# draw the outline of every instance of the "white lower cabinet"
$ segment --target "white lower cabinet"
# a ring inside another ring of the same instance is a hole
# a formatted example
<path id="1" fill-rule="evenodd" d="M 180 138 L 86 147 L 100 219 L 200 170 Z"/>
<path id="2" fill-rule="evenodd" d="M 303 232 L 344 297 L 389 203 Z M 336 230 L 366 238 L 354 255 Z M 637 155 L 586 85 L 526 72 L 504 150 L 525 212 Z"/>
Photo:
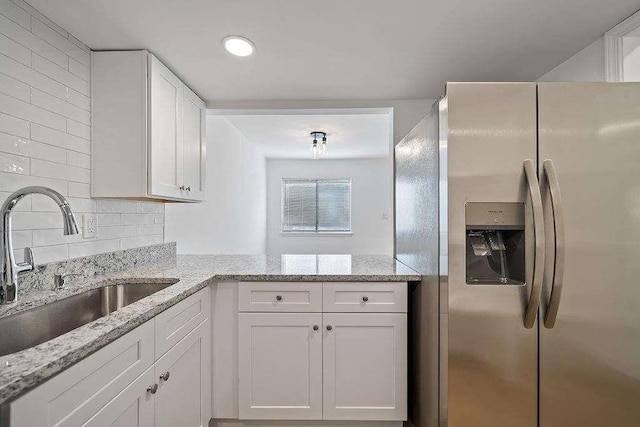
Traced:
<path id="1" fill-rule="evenodd" d="M 407 338 L 406 283 L 347 284 L 330 285 L 324 294 L 339 295 L 321 311 L 321 304 L 310 305 L 306 310 L 317 310 L 311 313 L 291 313 L 289 307 L 282 307 L 283 312 L 275 312 L 282 306 L 275 304 L 269 305 L 269 312 L 257 313 L 251 304 L 252 298 L 248 288 L 267 291 L 269 284 L 246 284 L 240 283 L 238 307 L 248 311 L 238 313 L 238 414 L 240 420 L 319 420 L 362 421 L 403 421 L 407 419 Z M 330 312 L 343 295 L 358 294 L 353 313 Z M 386 305 L 392 312 L 383 312 L 375 296 L 384 293 L 389 294 L 391 303 Z M 282 295 L 283 289 L 273 284 L 273 295 Z"/>
<path id="2" fill-rule="evenodd" d="M 139 377 L 98 412 L 82 426 L 91 427 L 100 427 L 104 426 L 119 427 L 149 427 L 154 425 L 154 396 L 145 389 L 155 381 L 154 367 L 150 367 L 144 374 Z"/>
<path id="3" fill-rule="evenodd" d="M 158 386 L 155 396 L 155 426 L 206 427 L 211 417 L 210 404 L 211 400 L 210 343 L 210 322 L 208 318 L 173 347 L 155 363 L 155 380 Z"/>
<path id="4" fill-rule="evenodd" d="M 406 390 L 407 362 L 407 352 L 406 348 L 407 326 L 406 314 L 325 314 L 323 316 L 326 334 L 323 344 L 323 419 L 330 420 L 405 420 L 407 413 L 407 394 Z"/>
<path id="5" fill-rule="evenodd" d="M 207 427 L 211 416 L 211 325 L 207 314 L 203 321 L 187 330 L 183 327 L 178 329 L 184 336 L 164 353 L 158 353 L 154 342 L 165 339 L 166 328 L 157 328 L 154 318 L 77 363 L 9 404 L 9 418 L 11 427 L 87 426 L 150 427 L 156 426 Z M 198 313 L 190 307 L 199 307 L 198 300 L 205 304 L 208 313 L 209 289 L 205 288 L 161 313 L 170 319 L 174 325 L 186 325 Z"/>
<path id="6" fill-rule="evenodd" d="M 240 313 L 238 329 L 239 361 L 239 407 L 240 419 L 310 420 L 308 419 L 322 419 L 322 313 Z"/>

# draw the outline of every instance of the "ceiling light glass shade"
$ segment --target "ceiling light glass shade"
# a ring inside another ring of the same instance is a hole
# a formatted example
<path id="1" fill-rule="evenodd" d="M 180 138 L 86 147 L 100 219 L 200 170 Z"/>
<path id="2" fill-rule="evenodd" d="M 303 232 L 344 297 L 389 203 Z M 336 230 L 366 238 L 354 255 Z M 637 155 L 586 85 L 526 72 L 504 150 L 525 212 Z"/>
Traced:
<path id="1" fill-rule="evenodd" d="M 228 52 L 236 56 L 243 57 L 249 56 L 253 54 L 255 48 L 252 42 L 244 37 L 236 36 L 228 36 L 223 39 L 223 45 Z"/>
<path id="2" fill-rule="evenodd" d="M 317 140 L 314 140 L 311 150 L 312 157 L 313 159 L 317 159 L 319 155 L 318 145 L 317 144 Z"/>
<path id="3" fill-rule="evenodd" d="M 327 152 L 327 141 L 326 137 L 323 137 L 322 142 L 321 150 L 323 154 Z"/>

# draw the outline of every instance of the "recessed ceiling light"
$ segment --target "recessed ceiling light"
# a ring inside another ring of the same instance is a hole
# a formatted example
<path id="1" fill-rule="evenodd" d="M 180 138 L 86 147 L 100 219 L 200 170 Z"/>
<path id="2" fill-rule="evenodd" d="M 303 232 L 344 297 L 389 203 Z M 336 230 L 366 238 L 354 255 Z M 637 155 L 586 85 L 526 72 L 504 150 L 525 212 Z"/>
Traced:
<path id="1" fill-rule="evenodd" d="M 244 57 L 252 55 L 255 49 L 254 45 L 251 41 L 246 38 L 239 36 L 226 36 L 222 41 L 223 45 L 228 52 L 236 56 Z"/>

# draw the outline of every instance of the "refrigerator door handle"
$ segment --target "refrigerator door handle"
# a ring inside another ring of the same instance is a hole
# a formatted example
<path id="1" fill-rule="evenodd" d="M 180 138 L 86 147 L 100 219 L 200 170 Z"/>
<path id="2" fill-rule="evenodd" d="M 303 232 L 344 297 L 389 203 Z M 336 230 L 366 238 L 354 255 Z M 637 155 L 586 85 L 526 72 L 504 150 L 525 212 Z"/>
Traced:
<path id="1" fill-rule="evenodd" d="M 534 266 L 532 284 L 528 302 L 524 318 L 524 325 L 528 330 L 534 326 L 539 306 L 543 282 L 545 240 L 543 210 L 541 194 L 534 163 L 531 159 L 527 159 L 523 163 L 528 189 L 532 202 L 534 229 L 535 248 L 534 255 Z"/>
<path id="2" fill-rule="evenodd" d="M 560 303 L 563 285 L 565 249 L 564 214 L 562 199 L 558 180 L 554 165 L 552 160 L 548 159 L 543 161 L 543 171 L 549 184 L 551 200 L 551 205 L 553 213 L 553 220 L 555 231 L 555 254 L 553 279 L 549 303 L 544 319 L 544 326 L 550 329 L 554 327 Z"/>

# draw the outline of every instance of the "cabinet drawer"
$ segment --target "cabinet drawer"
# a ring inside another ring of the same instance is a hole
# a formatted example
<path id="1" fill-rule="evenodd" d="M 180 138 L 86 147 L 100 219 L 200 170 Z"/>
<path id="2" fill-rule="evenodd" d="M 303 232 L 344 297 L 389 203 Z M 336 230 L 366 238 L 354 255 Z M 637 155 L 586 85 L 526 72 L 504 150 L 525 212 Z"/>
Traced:
<path id="1" fill-rule="evenodd" d="M 407 312 L 407 282 L 369 282 L 363 283 L 341 282 L 335 282 L 333 283 L 324 283 L 323 290 L 323 312 L 397 312 L 402 313 Z"/>
<path id="2" fill-rule="evenodd" d="M 155 360 L 159 358 L 168 350 L 177 343 L 210 316 L 210 298 L 209 287 L 206 287 L 156 316 L 155 321 Z"/>
<path id="3" fill-rule="evenodd" d="M 318 282 L 239 282 L 239 311 L 244 312 L 322 312 L 322 283 Z"/>
<path id="4" fill-rule="evenodd" d="M 76 426 L 83 425 L 148 369 L 153 365 L 154 338 L 153 319 L 104 347 L 11 403 L 10 408 L 10 423 L 11 427 L 52 426 Z"/>

